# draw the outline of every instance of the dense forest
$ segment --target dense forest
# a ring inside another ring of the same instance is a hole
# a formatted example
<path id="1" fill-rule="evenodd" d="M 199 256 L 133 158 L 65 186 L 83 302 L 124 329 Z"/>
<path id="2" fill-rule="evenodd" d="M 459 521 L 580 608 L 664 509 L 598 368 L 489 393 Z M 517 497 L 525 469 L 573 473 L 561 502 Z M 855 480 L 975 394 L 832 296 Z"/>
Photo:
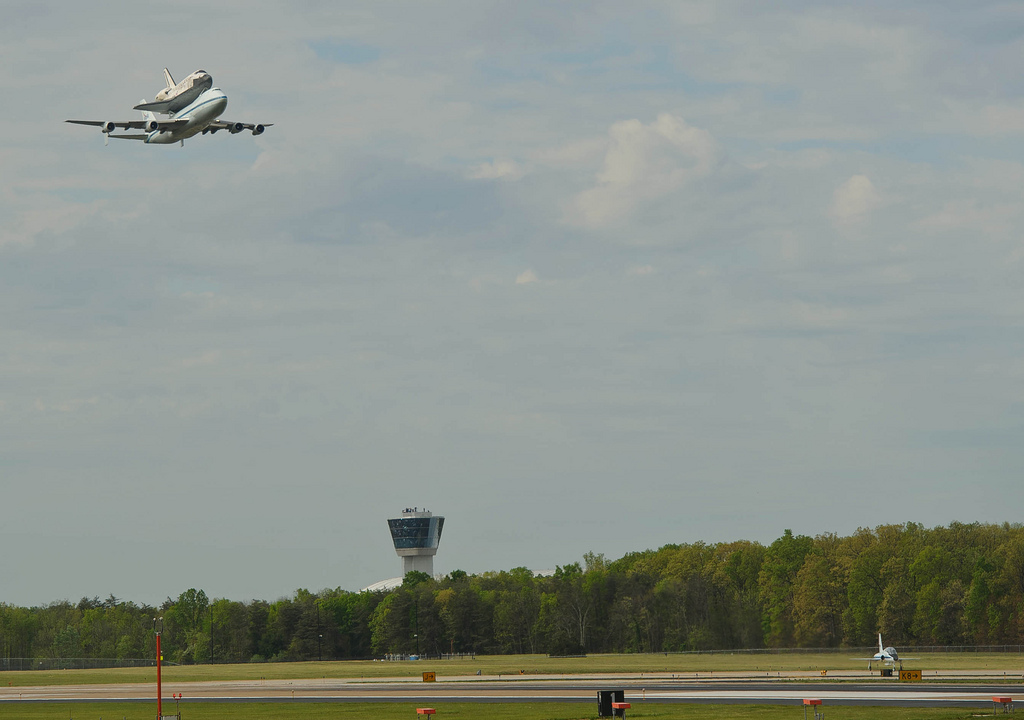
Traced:
<path id="1" fill-rule="evenodd" d="M 162 617 L 164 658 L 181 663 L 363 658 L 391 653 L 511 653 L 648 652 L 742 648 L 871 646 L 880 631 L 892 645 L 1021 644 L 1024 640 L 1024 525 L 955 524 L 929 529 L 912 523 L 859 530 L 848 538 L 826 533 L 813 538 L 786 532 L 769 546 L 747 541 L 670 545 L 609 560 L 595 553 L 557 569 L 552 576 L 536 576 L 524 568 L 473 575 L 458 570 L 439 580 L 409 572 L 402 587 L 384 593 L 298 590 L 293 597 L 272 602 L 209 599 L 202 590 L 191 589 L 155 608 L 107 597 L 24 608 L 0 603 L 0 658 L 147 658 L 154 654 L 154 617 Z"/>

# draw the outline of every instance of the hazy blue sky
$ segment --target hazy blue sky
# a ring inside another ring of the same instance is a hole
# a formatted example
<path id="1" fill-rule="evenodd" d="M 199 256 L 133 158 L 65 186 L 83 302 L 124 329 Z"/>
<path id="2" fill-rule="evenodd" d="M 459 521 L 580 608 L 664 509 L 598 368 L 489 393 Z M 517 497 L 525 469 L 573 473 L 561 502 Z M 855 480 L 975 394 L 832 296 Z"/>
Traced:
<path id="1" fill-rule="evenodd" d="M 770 542 L 786 528 L 810 535 L 893 522 L 1020 521 L 1024 495 L 1024 4 L 996 2 L 408 2 L 6 2 L 0 5 L 0 578 L 0 601 L 27 605 L 100 594 L 154 603 L 194 586 L 215 597 L 275 599 L 300 587 L 356 589 L 400 572 L 384 520 L 410 504 L 447 516 L 436 571 L 555 567 L 593 550 L 611 556 L 668 543 L 748 539 Z M 224 119 L 276 123 L 266 134 L 197 138 L 180 147 L 113 141 L 64 119 L 133 120 L 132 105 L 160 90 L 165 65 L 178 78 L 204 68 L 231 99 Z"/>

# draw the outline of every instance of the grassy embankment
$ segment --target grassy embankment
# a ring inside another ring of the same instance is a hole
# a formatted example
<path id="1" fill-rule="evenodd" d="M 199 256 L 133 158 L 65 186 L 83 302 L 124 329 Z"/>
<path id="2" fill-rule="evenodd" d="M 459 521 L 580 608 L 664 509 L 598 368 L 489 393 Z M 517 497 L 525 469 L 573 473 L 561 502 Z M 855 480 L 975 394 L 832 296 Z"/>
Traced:
<path id="1" fill-rule="evenodd" d="M 739 654 L 665 655 L 594 655 L 584 658 L 550 658 L 544 655 L 488 656 L 461 659 L 408 662 L 351 661 L 180 666 L 164 666 L 164 682 L 228 681 L 235 680 L 291 680 L 320 678 L 367 679 L 386 677 L 419 677 L 423 671 L 436 671 L 440 680 L 452 676 L 474 676 L 478 670 L 485 676 L 516 676 L 522 671 L 530 675 L 568 675 L 614 673 L 662 673 L 765 672 L 840 670 L 863 670 L 868 678 L 866 663 L 849 659 L 857 653 L 832 653 L 761 655 Z M 15 686 L 84 684 L 149 683 L 155 681 L 155 670 L 151 668 L 122 669 L 0 672 L 0 685 Z M 933 653 L 908 663 L 907 667 L 925 670 L 1006 670 L 1019 677 L 1024 673 L 1024 654 Z"/>

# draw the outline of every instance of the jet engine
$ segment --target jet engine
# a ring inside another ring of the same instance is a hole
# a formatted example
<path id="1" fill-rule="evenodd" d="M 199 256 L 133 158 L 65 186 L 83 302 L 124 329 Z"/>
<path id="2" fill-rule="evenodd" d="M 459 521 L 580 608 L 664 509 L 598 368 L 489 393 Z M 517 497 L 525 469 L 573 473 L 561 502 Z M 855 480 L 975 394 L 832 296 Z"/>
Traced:
<path id="1" fill-rule="evenodd" d="M 148 120 L 145 124 L 145 129 L 149 132 L 153 132 L 159 129 L 159 121 L 155 120 Z"/>
<path id="2" fill-rule="evenodd" d="M 240 132 L 245 129 L 245 125 L 239 122 L 231 125 L 228 129 L 232 134 L 236 134 Z"/>
<path id="3" fill-rule="evenodd" d="M 117 128 L 114 122 L 108 122 L 103 123 L 101 127 L 101 131 L 105 134 L 112 132 Z"/>
<path id="4" fill-rule="evenodd" d="M 265 131 L 265 127 L 261 124 L 258 124 L 253 127 L 252 131 L 252 135 L 256 136 L 261 134 Z"/>

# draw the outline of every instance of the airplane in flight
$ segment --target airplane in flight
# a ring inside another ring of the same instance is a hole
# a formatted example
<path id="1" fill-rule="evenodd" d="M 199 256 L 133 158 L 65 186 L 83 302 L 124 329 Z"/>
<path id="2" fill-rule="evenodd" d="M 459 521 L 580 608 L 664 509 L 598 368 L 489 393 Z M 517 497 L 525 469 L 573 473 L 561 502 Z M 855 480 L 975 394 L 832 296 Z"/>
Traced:
<path id="1" fill-rule="evenodd" d="M 199 134 L 213 134 L 223 129 L 234 135 L 247 129 L 255 136 L 263 133 L 272 123 L 258 124 L 224 121 L 219 119 L 227 106 L 227 96 L 221 89 L 212 86 L 212 77 L 200 70 L 175 85 L 169 72 L 165 69 L 165 77 L 168 87 L 157 96 L 157 101 L 149 104 L 144 100 L 134 108 L 143 111 L 143 120 L 118 121 L 67 120 L 68 123 L 99 127 L 105 138 L 105 146 L 111 137 L 118 139 L 140 140 L 148 144 L 172 144 L 178 142 L 183 146 L 184 140 Z M 113 134 L 119 128 L 145 131 L 140 133 Z M 154 110 L 167 115 L 168 119 L 157 119 Z"/>
<path id="2" fill-rule="evenodd" d="M 878 636 L 879 643 L 878 647 L 879 651 L 870 658 L 851 658 L 854 660 L 867 660 L 869 663 L 869 671 L 873 662 L 880 662 L 884 665 L 892 666 L 899 661 L 902 668 L 902 663 L 897 651 L 894 647 L 883 647 L 882 637 L 880 632 Z M 912 660 L 918 658 L 907 658 L 905 657 L 901 660 Z"/>

